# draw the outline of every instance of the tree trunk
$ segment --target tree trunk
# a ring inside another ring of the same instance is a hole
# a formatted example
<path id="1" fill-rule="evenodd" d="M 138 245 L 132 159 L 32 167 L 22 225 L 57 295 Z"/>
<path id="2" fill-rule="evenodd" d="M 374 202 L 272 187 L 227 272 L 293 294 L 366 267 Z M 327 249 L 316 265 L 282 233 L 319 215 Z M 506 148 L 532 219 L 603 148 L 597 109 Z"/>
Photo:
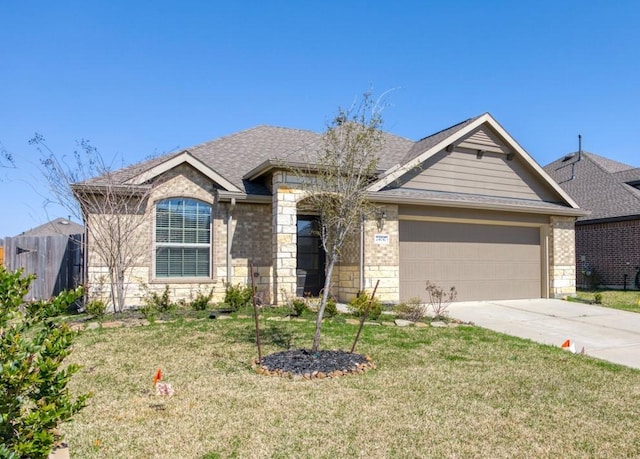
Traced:
<path id="1" fill-rule="evenodd" d="M 110 286 L 110 291 L 111 301 L 113 305 L 114 310 L 114 314 L 118 312 L 117 309 L 117 304 L 116 281 L 116 277 L 114 272 L 111 268 L 109 272 Z"/>
<path id="2" fill-rule="evenodd" d="M 325 275 L 326 275 L 321 302 L 317 317 L 312 349 L 313 353 L 319 350 L 321 334 L 322 322 L 326 306 L 330 291 L 332 272 L 338 256 L 333 254 L 329 258 L 329 262 L 328 262 Z"/>

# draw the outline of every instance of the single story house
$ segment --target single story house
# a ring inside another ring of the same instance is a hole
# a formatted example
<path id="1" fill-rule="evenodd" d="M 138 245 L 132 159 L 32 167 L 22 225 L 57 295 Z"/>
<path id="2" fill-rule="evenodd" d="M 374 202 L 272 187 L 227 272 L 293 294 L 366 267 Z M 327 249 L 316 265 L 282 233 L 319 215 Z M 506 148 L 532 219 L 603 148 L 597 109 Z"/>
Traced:
<path id="1" fill-rule="evenodd" d="M 635 167 L 588 152 L 578 151 L 564 156 L 544 167 L 545 171 L 583 208 L 591 214 L 577 218 L 576 229 L 577 280 L 579 287 L 588 288 L 599 286 L 611 288 L 640 288 L 640 280 L 638 274 L 640 267 L 640 168 Z"/>
<path id="2" fill-rule="evenodd" d="M 424 298 L 427 279 L 445 288 L 456 286 L 459 301 L 501 299 L 561 297 L 575 293 L 574 221 L 585 213 L 489 113 L 482 114 L 414 142 L 385 132 L 378 173 L 367 193 L 380 210 L 376 218 L 367 220 L 343 251 L 335 273 L 333 296 L 345 302 L 379 282 L 378 294 L 383 302 L 396 303 L 414 297 Z M 287 164 L 299 164 L 321 151 L 322 135 L 311 131 L 267 126 L 258 126 L 115 171 L 109 178 L 99 177 L 75 186 L 79 197 L 83 188 L 93 193 L 110 184 L 144 187 L 149 192 L 144 208 L 136 217 L 147 219 L 130 238 L 143 246 L 143 254 L 126 276 L 127 306 L 135 306 L 148 288 L 159 292 L 169 285 L 172 298 L 187 298 L 199 290 L 214 287 L 218 299 L 224 294 L 224 284 L 249 283 L 252 277 L 264 302 L 278 304 L 303 294 L 318 295 L 324 279 L 324 258 L 315 229 L 317 217 L 305 202 L 305 192 Z M 88 281 L 104 275 L 106 269 L 93 254 L 91 231 L 88 232 Z M 89 213 L 85 219 L 88 225 L 100 225 L 101 216 Z"/>

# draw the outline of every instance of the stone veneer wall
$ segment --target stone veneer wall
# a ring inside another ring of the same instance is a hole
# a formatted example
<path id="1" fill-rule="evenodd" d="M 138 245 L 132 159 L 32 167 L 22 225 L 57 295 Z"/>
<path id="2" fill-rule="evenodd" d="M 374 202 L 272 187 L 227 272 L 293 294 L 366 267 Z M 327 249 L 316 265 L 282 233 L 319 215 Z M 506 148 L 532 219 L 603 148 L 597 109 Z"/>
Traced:
<path id="1" fill-rule="evenodd" d="M 273 173 L 272 182 L 272 226 L 275 230 L 272 234 L 272 257 L 274 261 L 273 274 L 273 303 L 282 304 L 296 295 L 297 279 L 296 275 L 297 257 L 297 202 L 304 198 L 305 192 L 296 187 L 295 183 L 287 183 L 287 173 L 283 171 Z"/>
<path id="2" fill-rule="evenodd" d="M 399 303 L 399 232 L 398 205 L 386 205 L 380 207 L 380 211 L 385 211 L 387 216 L 384 224 L 384 228 L 380 230 L 377 221 L 370 220 L 365 223 L 365 230 L 364 245 L 365 249 L 364 260 L 364 287 L 366 291 L 372 292 L 376 282 L 380 281 L 376 295 L 383 303 Z M 383 245 L 374 243 L 376 234 L 384 234 L 389 236 L 389 243 Z"/>
<path id="3" fill-rule="evenodd" d="M 556 217 L 552 216 L 550 219 L 549 250 L 549 285 L 551 298 L 558 298 L 575 295 L 576 291 L 576 269 L 575 246 L 575 217 Z"/>
<path id="4" fill-rule="evenodd" d="M 310 209 L 305 209 L 304 198 L 306 193 L 300 189 L 294 177 L 288 177 L 286 172 L 275 172 L 272 178 L 273 202 L 272 208 L 275 231 L 273 235 L 274 283 L 274 301 L 279 304 L 295 296 L 296 291 L 296 266 L 297 260 L 296 225 L 298 212 L 308 213 Z M 380 208 L 386 211 L 387 217 L 383 233 L 389 235 L 389 245 L 374 245 L 374 237 L 378 232 L 377 221 L 365 221 L 365 259 L 364 264 L 365 290 L 372 291 L 377 280 L 381 281 L 376 295 L 384 302 L 397 302 L 399 298 L 399 273 L 398 208 L 394 204 Z M 356 296 L 360 289 L 360 234 L 355 234 L 343 248 L 341 259 L 334 268 L 332 295 L 339 301 L 348 301 Z"/>

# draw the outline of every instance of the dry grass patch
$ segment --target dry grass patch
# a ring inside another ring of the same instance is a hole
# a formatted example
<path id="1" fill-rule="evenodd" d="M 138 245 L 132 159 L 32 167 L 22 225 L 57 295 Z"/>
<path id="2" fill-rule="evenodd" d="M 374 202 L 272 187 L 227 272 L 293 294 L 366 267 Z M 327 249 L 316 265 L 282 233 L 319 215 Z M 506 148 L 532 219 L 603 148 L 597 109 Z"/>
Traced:
<path id="1" fill-rule="evenodd" d="M 73 456 L 86 458 L 109 457 L 145 458 L 286 457 L 622 457 L 640 456 L 640 432 L 637 428 L 637 408 L 640 404 L 640 372 L 473 327 L 427 328 L 365 327 L 358 350 L 373 357 L 379 368 L 361 375 L 326 380 L 299 381 L 261 376 L 251 371 L 251 361 L 255 356 L 251 319 L 235 319 L 223 321 L 199 321 L 83 332 L 70 359 L 85 366 L 73 381 L 75 391 L 92 390 L 95 395 L 86 409 L 65 428 Z M 282 350 L 285 342 L 297 347 L 308 347 L 313 330 L 312 322 L 264 323 L 265 353 Z M 323 347 L 349 349 L 357 327 L 330 322 L 324 325 Z M 153 394 L 152 375 L 159 367 L 177 392 L 173 398 L 160 399 Z"/>

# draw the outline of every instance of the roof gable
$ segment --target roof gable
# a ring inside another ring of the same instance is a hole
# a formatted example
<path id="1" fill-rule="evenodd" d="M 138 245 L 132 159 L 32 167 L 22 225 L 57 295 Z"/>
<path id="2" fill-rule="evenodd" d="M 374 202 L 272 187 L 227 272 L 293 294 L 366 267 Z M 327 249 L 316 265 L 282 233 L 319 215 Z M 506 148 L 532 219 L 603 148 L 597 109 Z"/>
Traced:
<path id="1" fill-rule="evenodd" d="M 224 188 L 227 191 L 240 192 L 241 190 L 221 175 L 198 159 L 193 156 L 187 151 L 184 151 L 177 155 L 170 157 L 164 161 L 157 164 L 143 172 L 129 179 L 126 183 L 134 185 L 139 185 L 151 180 L 168 171 L 182 164 L 188 164 L 217 184 Z"/>
<path id="2" fill-rule="evenodd" d="M 488 112 L 426 138 L 417 143 L 405 158 L 405 163 L 388 171 L 369 190 L 373 192 L 400 186 L 416 186 L 424 190 L 454 192 L 463 194 L 506 197 L 510 196 L 516 199 L 529 199 L 543 201 L 561 201 L 573 208 L 579 207 L 568 194 L 552 180 L 549 176 L 499 124 Z M 479 178 L 474 186 L 465 188 L 465 181 L 472 177 Z M 481 160 L 474 165 L 469 160 Z M 496 183 L 496 177 L 500 177 L 501 183 Z M 479 163 L 483 171 L 477 171 Z"/>

